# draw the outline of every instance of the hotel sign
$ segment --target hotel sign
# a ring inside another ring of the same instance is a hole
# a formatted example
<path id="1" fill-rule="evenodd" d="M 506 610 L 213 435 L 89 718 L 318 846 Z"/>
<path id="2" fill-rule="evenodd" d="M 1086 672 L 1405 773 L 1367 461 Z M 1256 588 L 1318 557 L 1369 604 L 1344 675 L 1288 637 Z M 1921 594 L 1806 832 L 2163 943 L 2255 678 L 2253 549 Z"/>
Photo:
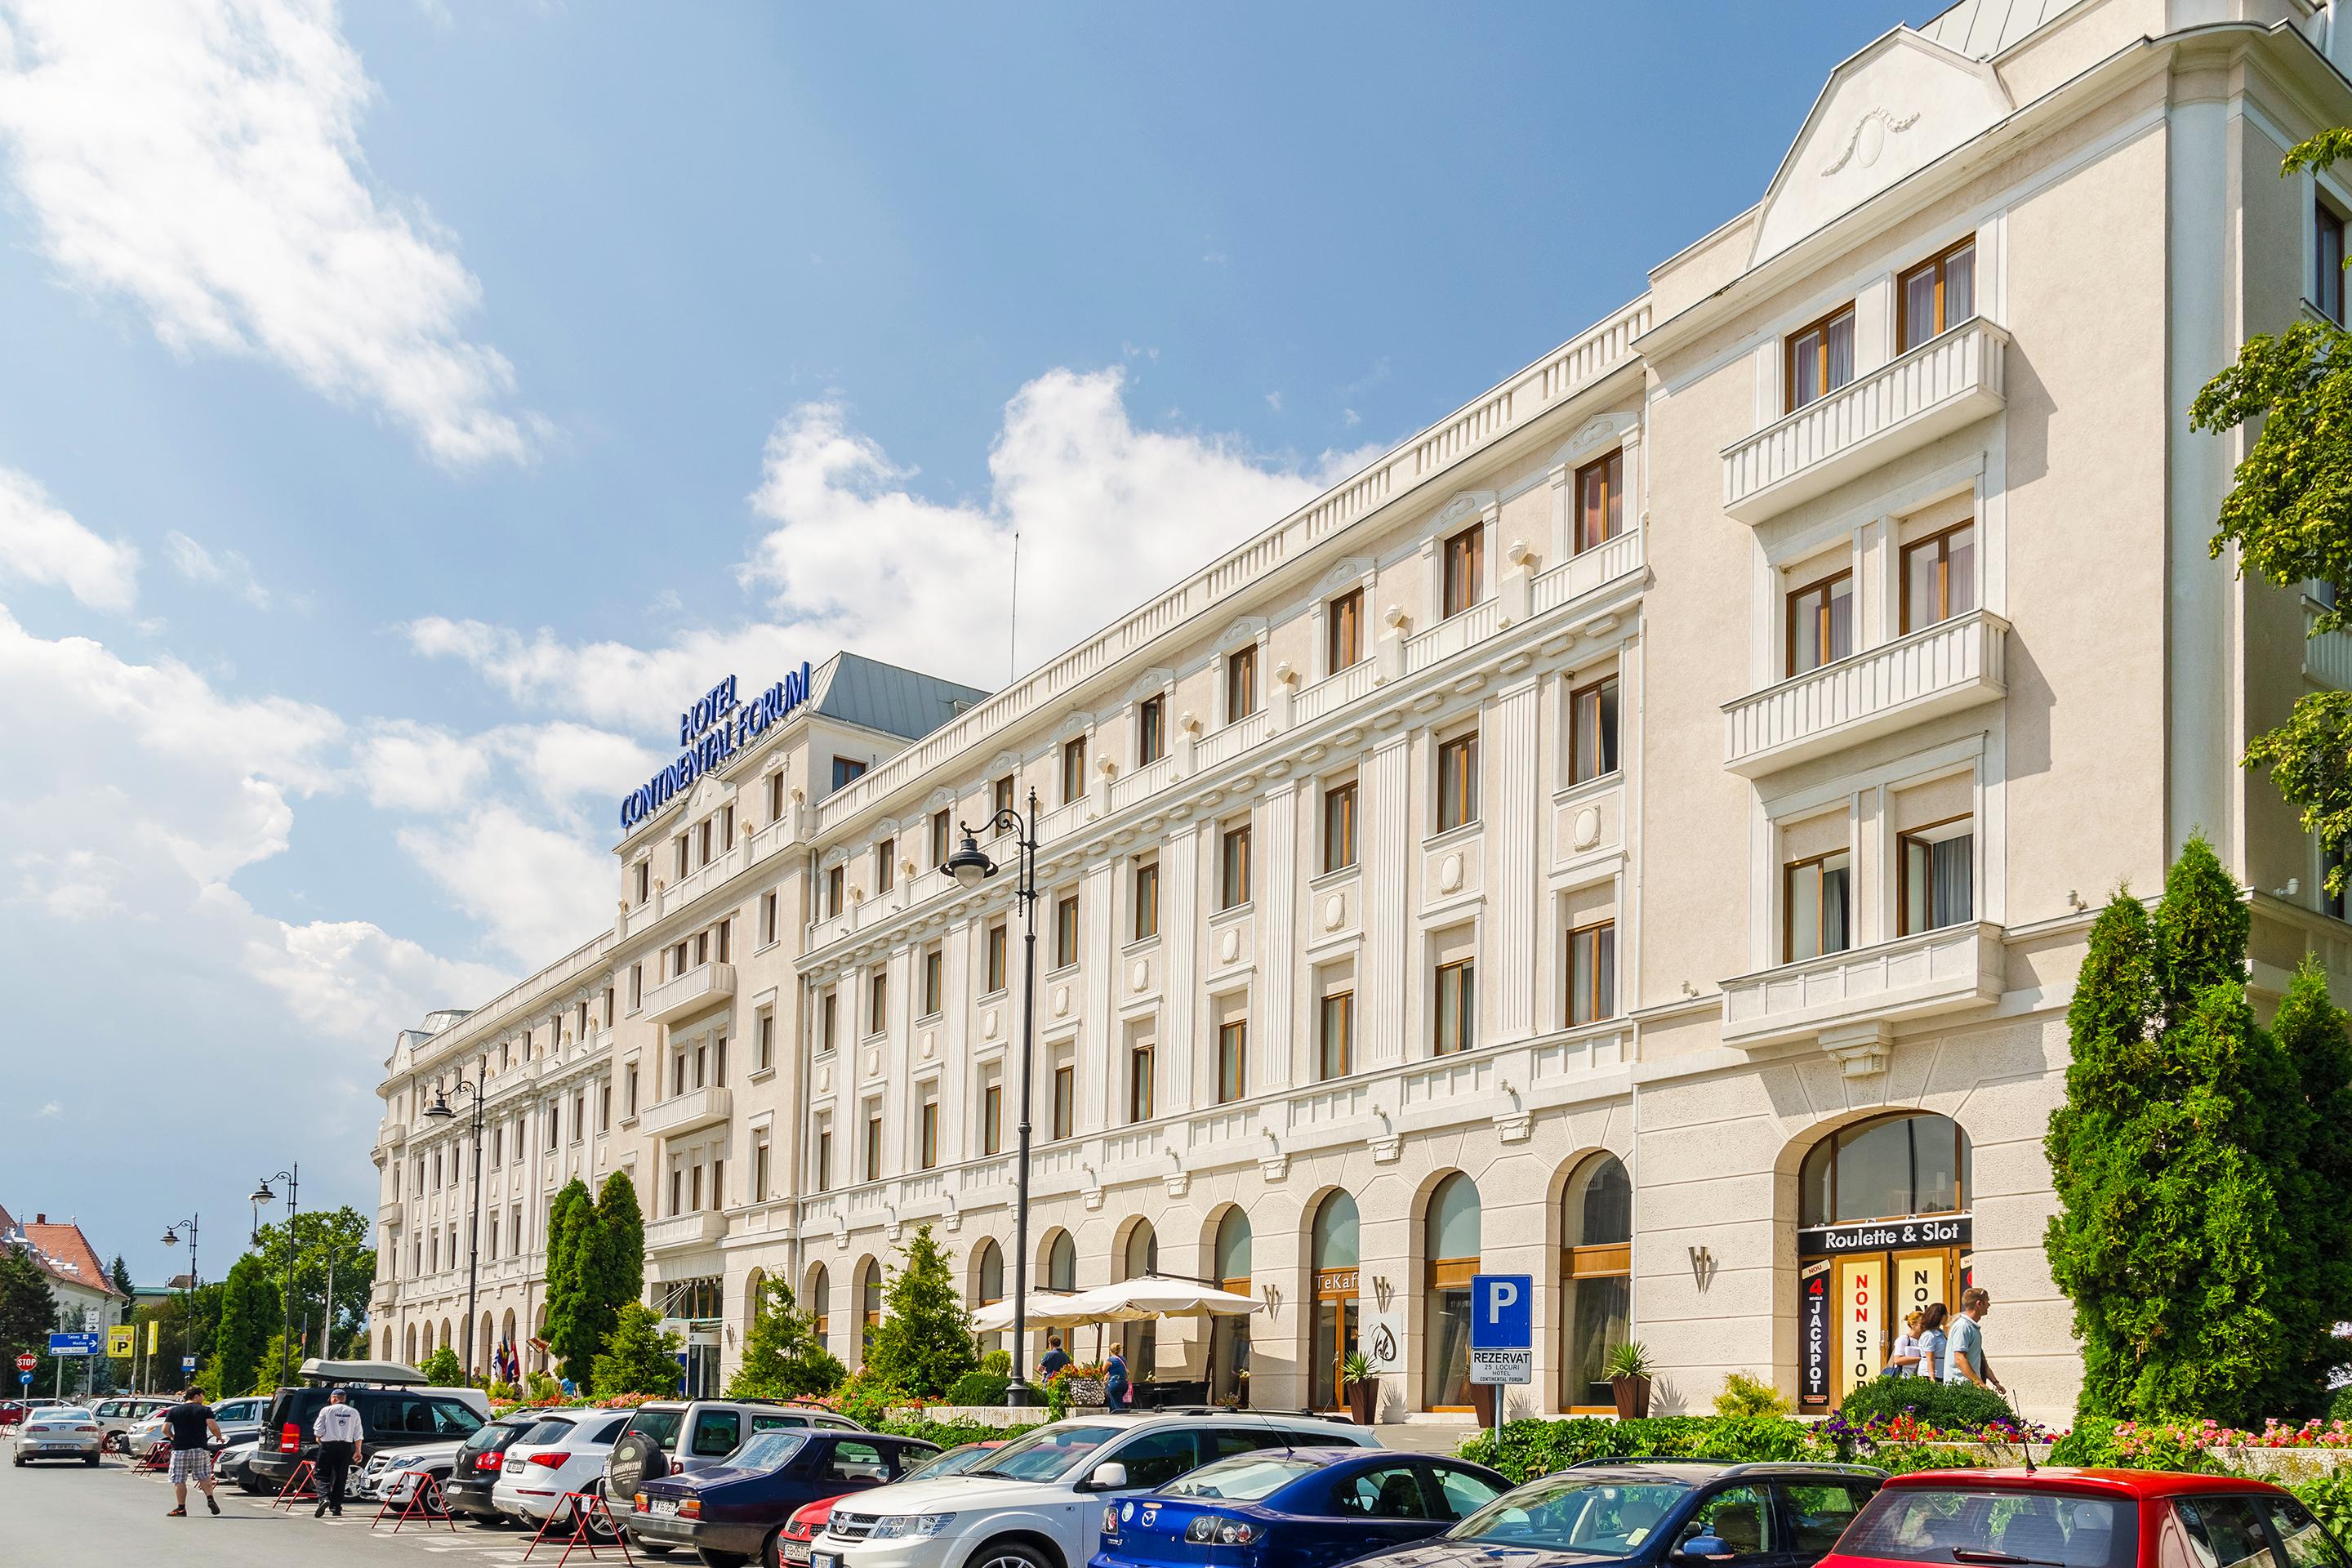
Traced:
<path id="1" fill-rule="evenodd" d="M 1968 1247 L 1971 1244 L 1971 1218 L 1968 1214 L 1898 1220 L 1870 1221 L 1801 1229 L 1798 1234 L 1798 1251 L 1801 1257 L 1834 1257 L 1914 1247 Z"/>
<path id="2" fill-rule="evenodd" d="M 678 756 L 646 783 L 621 797 L 620 822 L 625 830 L 635 827 L 688 789 L 698 778 L 722 765 L 737 752 L 809 700 L 812 670 L 805 661 L 800 668 L 747 701 L 739 699 L 736 678 L 730 675 L 679 715 Z"/>

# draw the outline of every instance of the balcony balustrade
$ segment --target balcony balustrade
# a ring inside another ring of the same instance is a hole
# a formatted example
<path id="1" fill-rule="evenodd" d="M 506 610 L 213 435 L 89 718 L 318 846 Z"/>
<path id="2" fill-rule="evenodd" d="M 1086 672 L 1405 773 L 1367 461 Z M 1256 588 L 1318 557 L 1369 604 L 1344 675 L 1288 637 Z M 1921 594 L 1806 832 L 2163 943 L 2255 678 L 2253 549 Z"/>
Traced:
<path id="1" fill-rule="evenodd" d="M 2007 622 L 1979 609 L 1790 679 L 1726 704 L 1726 767 L 1746 776 L 1759 776 L 1935 716 L 1999 699 L 2005 694 L 2004 661 Z"/>
<path id="2" fill-rule="evenodd" d="M 731 1116 L 731 1089 L 721 1086 L 707 1086 L 643 1108 L 639 1119 L 641 1131 L 649 1136 L 674 1137 L 730 1120 Z"/>
<path id="3" fill-rule="evenodd" d="M 667 1023 L 732 1000 L 737 986 L 733 964 L 711 962 L 700 964 L 646 990 L 641 1012 L 650 1023 Z"/>
<path id="4" fill-rule="evenodd" d="M 1759 971 L 1723 983 L 1723 1044 L 1745 1049 L 1816 1037 L 1832 1047 L 1850 1039 L 1865 1051 L 1880 1050 L 1894 1023 L 1996 1003 L 2003 989 L 2004 932 L 1996 925 L 1973 921 Z"/>

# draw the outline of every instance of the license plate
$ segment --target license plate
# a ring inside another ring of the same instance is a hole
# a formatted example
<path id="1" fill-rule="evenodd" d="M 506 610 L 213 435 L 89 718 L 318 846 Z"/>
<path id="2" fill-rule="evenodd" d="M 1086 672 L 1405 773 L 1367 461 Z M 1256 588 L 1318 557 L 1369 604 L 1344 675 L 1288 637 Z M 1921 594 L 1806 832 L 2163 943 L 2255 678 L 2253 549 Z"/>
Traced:
<path id="1" fill-rule="evenodd" d="M 806 1542 L 786 1542 L 782 1548 L 782 1557 L 787 1562 L 807 1563 L 811 1562 L 811 1550 Z"/>
<path id="2" fill-rule="evenodd" d="M 673 1517 L 678 1512 L 678 1503 L 677 1500 L 667 1498 L 649 1499 L 647 1510 L 649 1514 L 657 1517 Z"/>
<path id="3" fill-rule="evenodd" d="M 840 1568 L 840 1559 L 837 1554 L 826 1552 L 812 1552 L 810 1559 L 810 1568 Z"/>

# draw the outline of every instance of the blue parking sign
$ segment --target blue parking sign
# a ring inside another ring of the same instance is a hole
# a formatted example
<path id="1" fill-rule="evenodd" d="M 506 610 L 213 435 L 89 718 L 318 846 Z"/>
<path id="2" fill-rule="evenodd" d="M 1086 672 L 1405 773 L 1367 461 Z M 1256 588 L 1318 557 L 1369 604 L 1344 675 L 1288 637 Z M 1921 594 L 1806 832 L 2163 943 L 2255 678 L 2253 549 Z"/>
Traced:
<path id="1" fill-rule="evenodd" d="M 1472 1323 L 1469 1359 L 1470 1380 L 1475 1384 L 1513 1384 L 1532 1383 L 1532 1276 L 1524 1274 L 1479 1274 L 1473 1277 L 1471 1291 Z"/>

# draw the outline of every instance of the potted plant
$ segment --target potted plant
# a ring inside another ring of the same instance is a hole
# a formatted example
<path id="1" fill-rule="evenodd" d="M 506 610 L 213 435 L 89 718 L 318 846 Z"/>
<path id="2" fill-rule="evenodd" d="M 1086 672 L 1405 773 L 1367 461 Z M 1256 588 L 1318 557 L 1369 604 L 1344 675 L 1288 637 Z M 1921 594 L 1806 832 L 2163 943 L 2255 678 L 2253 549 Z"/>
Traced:
<path id="1" fill-rule="evenodd" d="M 1342 1361 L 1341 1367 L 1344 1397 L 1355 1424 L 1366 1426 L 1373 1424 L 1379 1407 L 1380 1381 L 1371 1374 L 1371 1364 L 1368 1356 L 1360 1352 L 1348 1354 Z"/>
<path id="2" fill-rule="evenodd" d="M 1630 1341 L 1609 1350 L 1603 1363 L 1603 1372 L 1612 1384 L 1618 1415 L 1622 1419 L 1645 1418 L 1649 1414 L 1653 1368 L 1645 1345 L 1637 1341 Z"/>

